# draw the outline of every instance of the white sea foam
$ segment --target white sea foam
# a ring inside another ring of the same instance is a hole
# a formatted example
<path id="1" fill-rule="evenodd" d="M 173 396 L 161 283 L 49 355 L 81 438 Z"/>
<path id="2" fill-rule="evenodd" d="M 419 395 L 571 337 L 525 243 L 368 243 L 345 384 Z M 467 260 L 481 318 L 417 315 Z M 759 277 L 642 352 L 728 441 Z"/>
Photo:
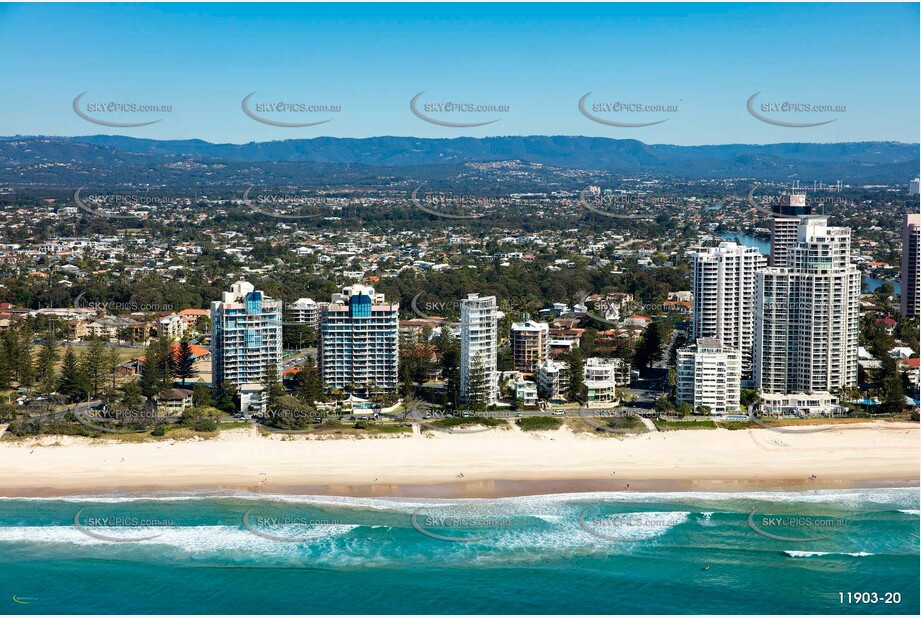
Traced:
<path id="1" fill-rule="evenodd" d="M 834 556 L 867 557 L 866 556 L 874 556 L 876 554 L 865 552 L 834 552 L 812 551 L 786 550 L 781 553 L 783 553 L 791 557 L 811 557 Z"/>
<path id="2" fill-rule="evenodd" d="M 895 488 L 827 489 L 793 491 L 727 492 L 589 492 L 533 495 L 491 499 L 473 498 L 440 499 L 391 497 L 378 498 L 314 495 L 258 494 L 240 491 L 208 491 L 169 493 L 162 492 L 33 498 L 0 498 L 0 500 L 43 501 L 59 501 L 69 503 L 114 503 L 144 501 L 242 500 L 287 503 L 409 513 L 426 508 L 462 506 L 467 509 L 489 508 L 491 513 L 511 511 L 536 516 L 561 504 L 587 502 L 618 503 L 714 503 L 737 501 L 758 501 L 780 503 L 826 503 L 839 505 L 845 508 L 859 509 L 869 505 L 887 505 L 918 513 L 912 507 L 916 506 L 921 498 L 918 487 L 899 487 Z"/>

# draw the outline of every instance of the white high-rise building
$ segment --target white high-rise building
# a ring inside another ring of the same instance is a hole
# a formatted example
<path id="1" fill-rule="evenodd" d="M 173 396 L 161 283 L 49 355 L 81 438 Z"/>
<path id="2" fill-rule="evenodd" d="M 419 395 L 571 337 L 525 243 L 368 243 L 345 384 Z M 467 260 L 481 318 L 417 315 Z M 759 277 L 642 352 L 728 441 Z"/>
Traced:
<path id="1" fill-rule="evenodd" d="M 750 377 L 752 369 L 752 354 L 754 319 L 753 308 L 755 273 L 766 265 L 766 258 L 755 248 L 744 247 L 732 242 L 721 242 L 719 246 L 691 254 L 692 262 L 692 291 L 693 295 L 692 340 L 707 338 L 719 339 L 725 347 L 741 351 L 743 376 Z"/>
<path id="2" fill-rule="evenodd" d="M 850 228 L 828 227 L 827 216 L 812 216 L 804 219 L 799 227 L 797 244 L 789 249 L 788 267 L 773 267 L 765 269 L 757 274 L 755 303 L 754 374 L 755 385 L 765 393 L 808 393 L 833 392 L 856 385 L 858 356 L 860 271 L 850 263 Z"/>
<path id="3" fill-rule="evenodd" d="M 731 414 L 739 411 L 741 376 L 741 353 L 736 349 L 723 346 L 719 340 L 711 338 L 699 338 L 696 344 L 680 349 L 677 354 L 677 376 L 676 385 L 678 403 L 690 403 L 696 411 L 700 406 L 707 406 L 712 414 Z"/>
<path id="4" fill-rule="evenodd" d="M 906 213 L 903 222 L 902 245 L 901 280 L 901 301 L 900 312 L 902 316 L 918 317 L 921 313 L 921 213 Z"/>
<path id="5" fill-rule="evenodd" d="M 224 292 L 221 301 L 211 302 L 212 335 L 212 374 L 213 384 L 218 387 L 226 381 L 240 387 L 245 384 L 256 384 L 265 383 L 269 375 L 269 368 L 274 365 L 276 379 L 281 381 L 282 335 L 282 302 L 265 297 L 262 291 L 255 290 L 253 285 L 244 280 L 233 284 L 230 292 Z"/>
<path id="6" fill-rule="evenodd" d="M 323 381 L 331 388 L 352 388 L 356 393 L 368 394 L 376 390 L 391 391 L 397 386 L 399 375 L 399 307 L 395 304 L 387 304 L 383 294 L 376 293 L 374 288 L 358 284 L 343 288 L 341 293 L 333 294 L 331 303 L 322 305 L 319 317 L 319 331 L 318 364 Z"/>
<path id="7" fill-rule="evenodd" d="M 481 297 L 477 294 L 468 294 L 468 298 L 461 300 L 461 327 L 460 346 L 461 350 L 460 369 L 460 395 L 462 402 L 470 401 L 471 387 L 478 388 L 478 384 L 471 384 L 471 368 L 478 365 L 483 374 L 484 386 L 483 400 L 488 404 L 495 403 L 498 397 L 497 351 L 498 340 L 497 311 L 495 296 Z"/>
<path id="8" fill-rule="evenodd" d="M 301 298 L 287 306 L 288 316 L 288 321 L 303 324 L 316 332 L 318 326 L 319 306 L 315 301 L 309 298 Z"/>

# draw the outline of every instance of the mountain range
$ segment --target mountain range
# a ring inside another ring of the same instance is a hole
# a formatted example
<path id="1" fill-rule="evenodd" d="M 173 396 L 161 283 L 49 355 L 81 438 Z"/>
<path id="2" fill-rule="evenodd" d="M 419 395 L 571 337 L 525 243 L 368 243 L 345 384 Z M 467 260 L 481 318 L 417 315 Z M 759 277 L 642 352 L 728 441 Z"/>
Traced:
<path id="1" fill-rule="evenodd" d="M 463 137 L 446 139 L 386 136 L 366 138 L 343 138 L 323 137 L 240 144 L 217 144 L 199 140 L 159 140 L 107 135 L 73 137 L 17 136 L 0 138 L 0 182 L 13 182 L 37 166 L 47 175 L 49 167 L 64 165 L 79 168 L 117 168 L 129 176 L 163 166 L 208 166 L 214 175 L 224 164 L 237 171 L 254 166 L 268 173 L 282 163 L 287 170 L 331 171 L 415 176 L 410 170 L 425 170 L 424 175 L 454 173 L 463 164 L 508 161 L 555 168 L 593 171 L 617 177 L 647 174 L 685 179 L 746 178 L 784 182 L 793 180 L 869 184 L 905 184 L 919 173 L 919 145 L 891 142 L 740 144 L 689 146 L 646 144 L 637 140 L 574 136 Z"/>

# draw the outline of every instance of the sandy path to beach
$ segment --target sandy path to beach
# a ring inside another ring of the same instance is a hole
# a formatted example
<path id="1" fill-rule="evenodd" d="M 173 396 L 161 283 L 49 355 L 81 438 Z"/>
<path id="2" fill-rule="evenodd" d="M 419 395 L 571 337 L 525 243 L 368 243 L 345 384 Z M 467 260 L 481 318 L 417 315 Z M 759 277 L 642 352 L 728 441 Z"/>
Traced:
<path id="1" fill-rule="evenodd" d="M 919 479 L 919 429 L 916 423 L 868 423 L 799 434 L 765 430 L 686 430 L 602 438 L 587 434 L 574 434 L 567 428 L 552 432 L 524 433 L 516 428 L 463 435 L 429 431 L 404 437 L 321 439 L 261 436 L 254 430 L 233 430 L 209 440 L 132 443 L 64 437 L 52 437 L 0 443 L 0 495 L 40 495 L 149 489 L 229 488 L 270 490 L 274 487 L 321 485 L 427 484 L 485 480 L 573 480 L 606 479 L 729 481 L 802 481 L 814 475 L 821 481 L 864 481 L 870 479 Z"/>

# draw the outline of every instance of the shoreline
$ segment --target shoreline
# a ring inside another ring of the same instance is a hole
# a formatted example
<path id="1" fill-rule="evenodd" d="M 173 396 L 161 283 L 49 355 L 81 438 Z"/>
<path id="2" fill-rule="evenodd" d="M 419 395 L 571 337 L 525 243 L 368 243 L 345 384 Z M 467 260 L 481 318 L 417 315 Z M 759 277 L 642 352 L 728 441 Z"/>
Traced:
<path id="1" fill-rule="evenodd" d="M 120 498 L 227 497 L 312 497 L 438 499 L 500 499 L 521 497 L 600 493 L 646 494 L 655 493 L 713 493 L 717 494 L 768 493 L 784 494 L 822 490 L 888 489 L 895 488 L 921 488 L 918 478 L 869 478 L 856 481 L 805 482 L 800 479 L 785 481 L 719 481 L 709 480 L 691 481 L 628 479 L 618 482 L 587 479 L 526 481 L 501 479 L 486 481 L 422 484 L 324 485 L 275 486 L 269 489 L 248 487 L 212 487 L 206 486 L 165 488 L 161 486 L 126 488 L 117 490 L 88 487 L 78 490 L 52 490 L 42 489 L 0 492 L 0 500 L 31 499 L 81 499 Z"/>
<path id="2" fill-rule="evenodd" d="M 801 434 L 781 433 L 765 429 L 654 432 L 628 437 L 602 437 L 574 433 L 566 428 L 548 432 L 494 431 L 471 434 L 415 434 L 411 436 L 321 440 L 305 438 L 289 439 L 262 436 L 252 429 L 229 430 L 209 440 L 103 443 L 83 438 L 47 436 L 0 444 L 0 497 L 54 497 L 156 492 L 242 491 L 257 494 L 321 495 L 364 497 L 481 498 L 603 491 L 704 491 L 799 490 L 919 485 L 919 426 L 914 423 L 875 423 Z"/>

